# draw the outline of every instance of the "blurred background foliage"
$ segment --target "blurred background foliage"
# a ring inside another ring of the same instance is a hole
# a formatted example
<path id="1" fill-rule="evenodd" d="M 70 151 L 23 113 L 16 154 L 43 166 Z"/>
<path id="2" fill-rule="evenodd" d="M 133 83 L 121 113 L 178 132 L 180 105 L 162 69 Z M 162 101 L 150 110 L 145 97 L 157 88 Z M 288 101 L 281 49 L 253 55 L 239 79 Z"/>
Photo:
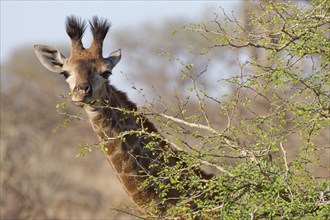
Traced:
<path id="1" fill-rule="evenodd" d="M 93 145 L 97 140 L 88 121 L 72 119 L 69 126 L 63 126 L 63 122 L 71 115 L 79 115 L 86 120 L 85 112 L 58 96 L 66 96 L 68 91 L 67 85 L 62 77 L 50 73 L 38 62 L 31 45 L 14 52 L 8 62 L 1 64 L 1 211 L 1 219 L 92 219 L 105 218 L 110 219 L 133 218 L 120 212 L 114 212 L 112 208 L 124 210 L 130 205 L 130 201 L 113 172 L 102 152 L 94 149 L 85 158 L 75 158 L 82 145 Z M 190 30 L 199 27 L 181 18 L 172 18 L 160 24 L 147 23 L 130 29 L 123 29 L 115 34 L 110 33 L 111 44 L 121 48 L 123 52 L 122 70 L 115 69 L 112 78 L 121 78 L 120 84 L 115 84 L 116 87 L 129 93 L 130 97 L 140 106 L 151 103 L 153 108 L 163 112 L 178 111 L 179 106 L 185 106 L 186 115 L 193 114 L 200 104 L 191 94 L 191 79 L 182 71 L 183 65 L 193 65 L 186 68 L 194 68 L 194 73 L 202 73 L 205 69 L 209 74 L 200 74 L 195 82 L 199 88 L 209 92 L 208 96 L 235 101 L 236 87 L 222 81 L 222 80 L 241 72 L 243 57 L 263 57 L 263 51 L 258 48 L 249 48 L 242 52 L 224 46 L 221 51 L 211 50 L 207 52 L 202 50 L 212 45 L 208 34 Z M 328 168 L 329 164 L 329 129 L 323 129 L 316 141 L 319 146 L 327 146 L 319 152 L 320 163 L 314 165 L 314 176 L 321 179 L 329 178 Z M 227 127 L 225 116 L 217 113 L 219 108 L 216 102 L 206 99 L 208 119 L 217 130 Z M 236 17 L 249 27 L 248 15 L 257 4 L 253 1 L 242 1 Z M 267 112 L 271 105 L 265 98 L 258 96 L 250 105 L 259 114 Z M 287 141 L 289 145 L 296 146 L 287 150 L 289 160 L 297 154 L 301 141 L 298 135 L 292 135 Z M 212 21 L 216 16 L 213 12 L 220 13 L 223 11 L 219 8 L 207 13 L 204 20 L 198 23 L 211 29 L 217 25 Z M 237 111 L 241 118 L 248 117 L 252 112 L 245 109 L 243 105 L 237 105 Z M 62 102 L 66 103 L 65 114 L 61 114 L 56 106 Z M 64 54 L 69 55 L 68 48 L 59 47 Z M 163 132 L 174 137 L 176 136 L 165 128 Z"/>

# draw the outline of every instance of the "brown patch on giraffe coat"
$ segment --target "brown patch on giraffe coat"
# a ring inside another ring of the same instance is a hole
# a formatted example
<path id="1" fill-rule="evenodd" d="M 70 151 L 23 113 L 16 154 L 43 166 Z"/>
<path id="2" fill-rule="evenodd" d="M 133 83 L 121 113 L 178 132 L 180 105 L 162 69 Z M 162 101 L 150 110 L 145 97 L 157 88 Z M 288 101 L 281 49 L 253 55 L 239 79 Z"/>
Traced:
<path id="1" fill-rule="evenodd" d="M 104 131 L 104 128 L 107 128 L 110 122 L 110 119 L 106 118 L 100 114 L 98 114 L 91 118 L 90 121 L 92 125 L 94 130 L 100 138 L 101 139 L 107 139 L 109 136 L 110 135 L 105 133 L 108 133 Z"/>
<path id="2" fill-rule="evenodd" d="M 135 165 L 131 158 L 131 156 L 126 152 L 122 151 L 118 151 L 118 153 L 112 154 L 109 153 L 110 158 L 112 165 L 113 163 L 114 168 L 118 174 L 122 173 L 122 172 L 126 173 L 130 172 L 135 169 Z"/>
<path id="3" fill-rule="evenodd" d="M 120 145 L 120 140 L 110 140 L 108 141 L 103 141 L 103 144 L 104 148 L 103 146 L 106 155 L 111 158 L 113 157 L 114 153 L 118 151 L 119 150 L 118 147 L 119 143 Z"/>
<path id="4" fill-rule="evenodd" d="M 114 157 L 113 155 L 110 159 L 111 161 L 111 165 L 112 163 L 113 167 L 117 174 L 121 174 L 123 171 L 123 162 L 121 162 L 119 158 L 114 158 Z"/>
<path id="5" fill-rule="evenodd" d="M 137 193 L 131 195 L 133 202 L 140 206 L 146 205 L 152 202 L 152 200 L 158 199 L 155 193 L 156 192 L 153 192 L 151 188 L 146 188 L 141 190 L 140 190 L 136 192 Z"/>
<path id="6" fill-rule="evenodd" d="M 121 180 L 126 190 L 129 194 L 133 194 L 137 192 L 139 187 L 140 182 L 141 184 L 142 178 L 138 176 L 136 175 L 138 174 L 121 174 L 123 175 L 119 175 L 119 177 Z"/>
<path id="7" fill-rule="evenodd" d="M 138 170 L 136 165 L 136 161 L 135 163 L 134 159 L 131 158 L 128 162 L 127 160 L 125 164 L 123 167 L 123 172 L 125 173 L 129 173 L 133 171 L 133 170 L 136 171 Z"/>

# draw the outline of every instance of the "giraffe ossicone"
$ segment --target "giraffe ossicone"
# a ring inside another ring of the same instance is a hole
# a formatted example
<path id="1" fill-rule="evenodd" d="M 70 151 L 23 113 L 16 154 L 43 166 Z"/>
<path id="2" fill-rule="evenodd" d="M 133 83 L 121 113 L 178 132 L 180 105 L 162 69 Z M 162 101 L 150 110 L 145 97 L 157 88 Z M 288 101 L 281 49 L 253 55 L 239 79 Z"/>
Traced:
<path id="1" fill-rule="evenodd" d="M 107 58 L 102 56 L 103 41 L 111 25 L 106 19 L 93 18 L 89 23 L 93 38 L 90 48 L 83 48 L 82 38 L 87 26 L 86 22 L 75 16 L 69 16 L 66 22 L 66 31 L 70 38 L 72 43 L 71 53 L 69 57 L 65 57 L 56 47 L 35 44 L 34 49 L 39 60 L 49 71 L 62 74 L 69 85 L 72 96 L 72 101 L 78 106 L 84 106 L 92 126 L 102 145 L 106 156 L 113 168 L 124 188 L 133 201 L 140 207 L 141 211 L 150 214 L 163 213 L 180 199 L 180 193 L 176 190 L 169 190 L 165 197 L 160 195 L 160 190 L 156 184 L 146 185 L 141 185 L 149 176 L 158 177 L 162 165 L 175 166 L 181 158 L 175 156 L 175 152 L 167 142 L 160 138 L 154 125 L 142 114 L 133 114 L 137 109 L 136 105 L 128 99 L 126 94 L 120 91 L 109 83 L 109 77 L 112 73 L 113 68 L 117 65 L 121 58 L 121 49 L 114 51 Z M 173 154 L 166 163 L 162 155 L 167 154 L 170 150 Z M 202 178 L 211 178 L 211 175 L 198 171 Z M 156 145 L 150 148 L 150 144 Z M 165 177 L 164 181 L 168 181 Z"/>

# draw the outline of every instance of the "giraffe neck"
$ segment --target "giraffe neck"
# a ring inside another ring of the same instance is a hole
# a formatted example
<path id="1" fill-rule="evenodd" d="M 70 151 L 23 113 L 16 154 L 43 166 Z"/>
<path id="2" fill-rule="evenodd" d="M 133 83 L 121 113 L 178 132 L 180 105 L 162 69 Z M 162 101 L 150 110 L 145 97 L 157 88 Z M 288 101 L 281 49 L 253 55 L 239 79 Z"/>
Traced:
<path id="1" fill-rule="evenodd" d="M 130 134 L 129 131 L 141 131 L 141 128 L 147 129 L 150 132 L 156 132 L 155 126 L 142 116 L 139 116 L 139 123 L 137 123 L 137 117 L 132 114 L 125 112 L 125 110 L 132 111 L 136 111 L 136 105 L 127 99 L 126 95 L 110 85 L 106 85 L 103 90 L 103 94 L 100 94 L 100 99 L 104 101 L 85 108 L 94 130 L 103 146 L 104 151 L 117 176 L 123 185 L 124 188 L 133 201 L 139 206 L 145 205 L 145 204 L 157 199 L 154 190 L 151 188 L 141 188 L 140 186 L 143 181 L 146 174 L 143 170 L 148 170 L 153 157 L 151 151 L 144 147 L 151 139 L 143 135 Z"/>
<path id="2" fill-rule="evenodd" d="M 168 157 L 170 148 L 166 142 L 159 139 L 151 138 L 149 135 L 142 132 L 156 133 L 157 131 L 153 124 L 142 115 L 131 114 L 137 109 L 136 105 L 127 98 L 126 94 L 117 90 L 114 86 L 106 84 L 99 96 L 105 102 L 100 102 L 86 108 L 87 113 L 94 130 L 99 138 L 109 162 L 112 166 L 114 171 L 121 182 L 124 188 L 134 203 L 138 205 L 142 213 L 147 213 L 151 214 L 156 210 L 163 212 L 169 207 L 175 204 L 179 199 L 180 193 L 175 190 L 168 190 L 166 202 L 155 193 L 159 190 L 155 183 L 141 188 L 141 183 L 149 176 L 158 177 L 159 168 L 154 164 L 162 164 L 162 166 L 174 166 L 179 159 L 175 156 Z M 197 168 L 194 172 L 203 179 L 210 179 L 213 175 L 205 173 Z M 146 146 L 152 142 L 157 144 L 154 146 L 152 151 Z M 164 152 L 167 156 L 167 163 L 160 156 Z M 146 209 L 150 203 L 152 204 L 150 208 Z M 169 180 L 164 179 L 165 183 Z"/>

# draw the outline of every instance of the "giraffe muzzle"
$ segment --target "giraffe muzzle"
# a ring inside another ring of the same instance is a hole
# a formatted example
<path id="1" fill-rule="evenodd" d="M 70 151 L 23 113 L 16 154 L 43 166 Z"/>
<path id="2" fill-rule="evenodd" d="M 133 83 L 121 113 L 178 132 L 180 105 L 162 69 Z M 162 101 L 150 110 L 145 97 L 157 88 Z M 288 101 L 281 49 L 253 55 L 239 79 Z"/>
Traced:
<path id="1" fill-rule="evenodd" d="M 71 99 L 75 102 L 85 102 L 89 100 L 86 100 L 92 96 L 92 88 L 90 84 L 88 83 L 82 83 L 77 85 L 76 85 L 74 89 L 73 90 L 73 99 Z"/>

